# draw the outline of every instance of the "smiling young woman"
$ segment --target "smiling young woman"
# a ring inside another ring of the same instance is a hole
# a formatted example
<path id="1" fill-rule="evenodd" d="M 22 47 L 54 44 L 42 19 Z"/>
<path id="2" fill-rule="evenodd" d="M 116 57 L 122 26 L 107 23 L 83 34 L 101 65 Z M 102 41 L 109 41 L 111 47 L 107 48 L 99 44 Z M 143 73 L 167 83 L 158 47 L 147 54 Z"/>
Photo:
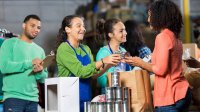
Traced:
<path id="1" fill-rule="evenodd" d="M 85 32 L 86 32 L 83 20 L 83 18 L 79 16 L 73 15 L 69 15 L 64 18 L 62 22 L 61 27 L 58 34 L 57 39 L 56 60 L 58 67 L 58 76 L 61 77 L 78 77 L 80 78 L 79 82 L 80 86 L 80 91 L 79 89 L 80 95 L 80 112 L 84 112 L 84 102 L 91 101 L 91 96 L 92 98 L 91 91 L 90 79 L 93 75 L 94 76 L 103 70 L 104 64 L 108 64 L 110 66 L 114 66 L 118 64 L 120 60 L 120 55 L 116 54 L 111 55 L 106 57 L 94 63 L 93 56 L 90 49 L 87 45 L 81 44 L 81 40 L 83 40 Z"/>

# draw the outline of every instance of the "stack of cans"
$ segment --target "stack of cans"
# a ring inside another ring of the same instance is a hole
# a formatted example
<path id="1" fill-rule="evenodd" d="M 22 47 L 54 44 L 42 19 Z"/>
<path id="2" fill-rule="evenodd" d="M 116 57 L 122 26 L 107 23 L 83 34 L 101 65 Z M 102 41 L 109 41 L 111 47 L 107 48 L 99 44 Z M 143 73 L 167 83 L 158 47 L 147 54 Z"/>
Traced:
<path id="1" fill-rule="evenodd" d="M 127 87 L 121 87 L 120 84 L 119 75 L 116 71 L 116 73 L 112 73 L 111 82 L 111 87 L 106 87 L 105 90 L 106 102 L 84 102 L 84 112 L 130 112 L 130 89 Z"/>
<path id="2" fill-rule="evenodd" d="M 108 108 L 110 109 L 106 111 L 108 112 L 130 112 L 130 105 L 129 103 L 130 99 L 130 95 L 129 93 L 130 91 L 128 87 L 106 87 L 106 102 L 110 104 L 110 106 L 111 104 L 113 108 L 112 109 Z"/>

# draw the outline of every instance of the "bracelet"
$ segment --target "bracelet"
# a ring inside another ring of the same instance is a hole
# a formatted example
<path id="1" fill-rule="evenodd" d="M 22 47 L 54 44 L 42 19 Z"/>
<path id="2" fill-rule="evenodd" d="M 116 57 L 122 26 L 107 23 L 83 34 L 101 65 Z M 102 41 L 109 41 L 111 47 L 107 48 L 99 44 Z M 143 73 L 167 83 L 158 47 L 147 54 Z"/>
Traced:
<path id="1" fill-rule="evenodd" d="M 102 64 L 102 68 L 104 68 L 104 63 L 102 58 L 101 60 Z"/>

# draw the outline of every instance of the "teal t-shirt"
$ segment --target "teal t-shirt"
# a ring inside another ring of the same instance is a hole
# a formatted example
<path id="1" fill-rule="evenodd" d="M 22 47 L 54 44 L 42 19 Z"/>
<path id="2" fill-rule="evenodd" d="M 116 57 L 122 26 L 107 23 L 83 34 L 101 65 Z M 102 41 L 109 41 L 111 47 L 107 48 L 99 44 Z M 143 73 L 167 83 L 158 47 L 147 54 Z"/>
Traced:
<path id="1" fill-rule="evenodd" d="M 107 86 L 107 73 L 109 72 L 113 72 L 114 71 L 114 67 L 112 67 L 108 69 L 104 74 L 99 77 L 98 77 L 97 81 L 100 87 L 103 89 Z M 108 46 L 105 46 L 101 47 L 96 56 L 96 59 L 97 61 L 101 60 L 101 59 L 106 57 L 107 56 L 111 55 L 112 54 Z M 125 52 L 127 51 L 122 47 L 120 47 L 120 51 Z M 103 93 L 103 90 L 102 91 Z"/>
<path id="2" fill-rule="evenodd" d="M 3 98 L 4 100 L 8 98 L 17 98 L 26 100 L 31 101 L 38 101 L 38 96 L 37 81 L 44 83 L 44 80 L 47 76 L 47 71 L 46 69 L 41 72 L 39 72 L 35 74 L 29 74 L 32 72 L 33 68 L 32 64 L 32 60 L 36 58 L 43 59 L 45 58 L 45 54 L 43 49 L 39 46 L 33 42 L 32 43 L 28 43 L 23 41 L 18 38 L 12 38 L 4 41 L 1 47 L 0 52 L 0 69 L 3 75 L 3 89 L 2 87 L 3 93 Z"/>

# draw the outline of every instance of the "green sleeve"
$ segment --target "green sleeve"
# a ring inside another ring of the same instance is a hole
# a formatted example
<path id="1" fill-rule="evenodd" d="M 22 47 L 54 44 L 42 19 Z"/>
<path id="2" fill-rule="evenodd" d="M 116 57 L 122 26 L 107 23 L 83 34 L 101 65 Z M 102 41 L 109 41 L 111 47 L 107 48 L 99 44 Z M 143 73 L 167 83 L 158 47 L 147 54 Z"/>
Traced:
<path id="1" fill-rule="evenodd" d="M 16 62 L 12 60 L 13 56 L 14 55 L 12 51 L 15 44 L 15 41 L 11 41 L 7 40 L 2 44 L 0 51 L 0 70 L 3 74 L 16 73 L 23 72 L 28 69 L 31 68 L 32 68 L 32 60 L 25 60 L 20 62 Z"/>
<path id="2" fill-rule="evenodd" d="M 48 73 L 47 68 L 44 68 L 44 70 L 40 72 L 35 74 L 35 75 L 36 81 L 37 79 L 40 83 L 44 83 L 45 78 L 49 77 L 48 76 Z M 46 58 L 45 57 L 45 54 L 43 50 L 42 59 Z"/>
<path id="3" fill-rule="evenodd" d="M 35 74 L 35 76 L 36 80 L 40 82 L 40 83 L 44 83 L 45 77 L 46 79 L 48 75 L 47 68 L 44 69 L 44 70 L 40 72 Z"/>
<path id="4" fill-rule="evenodd" d="M 91 61 L 91 63 L 85 66 L 83 66 L 79 60 L 77 58 L 75 53 L 71 47 L 65 43 L 62 43 L 58 49 L 57 51 L 56 60 L 58 64 L 58 68 L 60 73 L 59 72 L 59 76 L 68 76 L 72 73 L 73 74 L 77 77 L 83 78 L 87 78 L 90 77 L 95 74 L 99 72 L 96 70 L 96 66 L 94 60 L 93 62 L 93 57 L 91 52 L 89 48 L 90 47 L 88 47 L 84 45 L 84 48 L 90 57 Z M 61 73 L 62 72 L 64 73 Z"/>

